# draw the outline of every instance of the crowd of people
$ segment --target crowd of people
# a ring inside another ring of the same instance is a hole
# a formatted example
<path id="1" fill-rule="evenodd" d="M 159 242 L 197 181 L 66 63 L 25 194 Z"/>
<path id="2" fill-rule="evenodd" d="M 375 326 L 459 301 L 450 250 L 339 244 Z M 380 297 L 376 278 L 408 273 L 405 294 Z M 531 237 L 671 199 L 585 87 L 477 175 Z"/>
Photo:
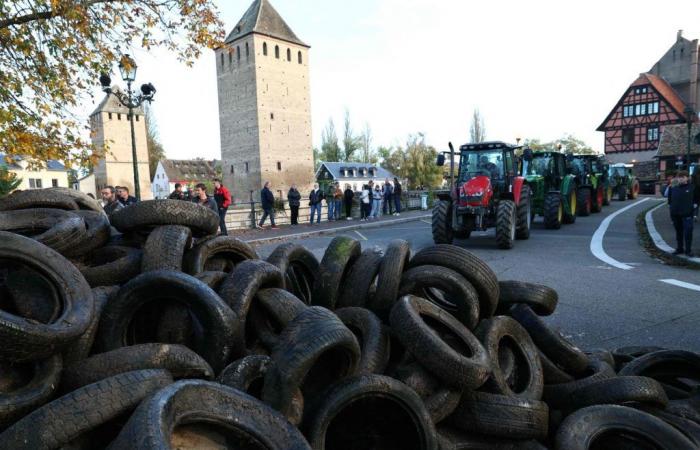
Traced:
<path id="1" fill-rule="evenodd" d="M 674 254 L 678 255 L 683 254 L 690 257 L 695 256 L 692 251 L 692 243 L 693 225 L 698 216 L 698 205 L 700 205 L 700 173 L 696 171 L 691 182 L 688 171 L 682 170 L 669 180 L 664 192 L 664 196 L 668 199 L 670 216 L 675 230 L 677 244 Z"/>

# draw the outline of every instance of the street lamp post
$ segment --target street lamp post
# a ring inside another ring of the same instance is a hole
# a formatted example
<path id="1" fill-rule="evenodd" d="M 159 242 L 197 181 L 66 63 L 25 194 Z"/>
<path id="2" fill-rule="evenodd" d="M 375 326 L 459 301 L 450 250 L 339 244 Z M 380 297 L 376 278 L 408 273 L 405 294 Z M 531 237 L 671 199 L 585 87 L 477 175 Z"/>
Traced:
<path id="1" fill-rule="evenodd" d="M 688 132 L 687 137 L 687 152 L 686 167 L 689 172 L 690 168 L 691 160 L 690 162 L 691 145 L 691 141 L 692 125 L 696 117 L 696 114 L 692 107 L 687 106 L 684 111 L 686 117 L 687 129 Z"/>
<path id="2" fill-rule="evenodd" d="M 137 66 L 134 60 L 128 55 L 124 55 L 119 64 L 119 70 L 123 80 L 127 83 L 127 92 L 115 91 L 111 90 L 111 79 L 109 75 L 104 72 L 99 78 L 103 91 L 109 95 L 111 94 L 115 95 L 122 105 L 128 108 L 128 116 L 130 121 L 132 152 L 132 160 L 134 176 L 134 193 L 137 200 L 141 201 L 140 190 L 140 186 L 138 170 L 138 164 L 135 137 L 134 117 L 133 110 L 141 106 L 144 101 L 151 102 L 156 92 L 155 88 L 151 83 L 143 84 L 140 88 L 141 94 L 132 91 L 131 86 L 136 77 Z"/>

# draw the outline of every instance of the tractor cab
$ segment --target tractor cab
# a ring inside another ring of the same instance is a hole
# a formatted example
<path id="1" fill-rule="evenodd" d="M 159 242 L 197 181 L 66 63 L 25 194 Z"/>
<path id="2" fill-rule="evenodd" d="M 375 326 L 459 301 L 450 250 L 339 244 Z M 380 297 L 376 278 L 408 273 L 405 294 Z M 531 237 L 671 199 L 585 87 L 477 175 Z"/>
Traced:
<path id="1" fill-rule="evenodd" d="M 524 149 L 520 173 L 527 178 L 535 177 L 539 176 L 555 180 L 559 180 L 566 175 L 566 163 L 563 153 L 552 151 L 533 151 L 529 149 Z"/>
<path id="2" fill-rule="evenodd" d="M 514 146 L 500 142 L 488 142 L 475 144 L 465 144 L 460 147 L 460 158 L 458 174 L 455 187 L 459 197 L 461 206 L 487 206 L 492 196 L 500 197 L 503 193 L 507 192 L 515 175 L 515 163 Z"/>

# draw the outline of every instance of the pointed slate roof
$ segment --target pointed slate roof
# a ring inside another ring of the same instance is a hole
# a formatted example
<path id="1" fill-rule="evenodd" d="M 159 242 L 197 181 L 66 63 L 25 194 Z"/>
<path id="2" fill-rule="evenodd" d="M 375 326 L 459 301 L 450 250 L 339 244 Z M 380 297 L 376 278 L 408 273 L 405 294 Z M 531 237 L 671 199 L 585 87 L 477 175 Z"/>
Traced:
<path id="1" fill-rule="evenodd" d="M 116 96 L 112 94 L 105 94 L 103 99 L 96 108 L 90 115 L 90 117 L 99 112 L 108 112 L 117 113 L 128 114 L 128 108 L 122 105 Z M 140 115 L 145 115 L 143 106 L 138 106 L 140 107 L 134 109 L 134 113 Z M 113 92 L 124 92 L 121 88 L 117 86 L 113 86 L 112 89 Z"/>
<path id="2" fill-rule="evenodd" d="M 299 39 L 268 0 L 255 0 L 225 40 L 226 44 L 252 33 L 255 33 L 275 38 L 306 47 L 310 47 Z"/>

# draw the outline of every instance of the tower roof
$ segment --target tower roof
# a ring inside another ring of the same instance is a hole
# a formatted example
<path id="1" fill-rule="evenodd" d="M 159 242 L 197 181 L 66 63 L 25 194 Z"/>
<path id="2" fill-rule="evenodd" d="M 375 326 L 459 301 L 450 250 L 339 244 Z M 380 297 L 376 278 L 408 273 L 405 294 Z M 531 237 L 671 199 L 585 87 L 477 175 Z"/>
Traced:
<path id="1" fill-rule="evenodd" d="M 90 117 L 94 115 L 99 112 L 106 112 L 119 113 L 128 114 L 128 108 L 122 105 L 116 96 L 111 94 L 105 94 L 103 99 L 96 108 L 90 115 Z M 143 115 L 144 111 L 143 106 L 138 106 L 140 107 L 134 108 L 134 113 L 137 114 Z M 117 86 L 113 86 L 112 89 L 113 92 L 124 92 L 121 88 Z"/>
<path id="2" fill-rule="evenodd" d="M 310 47 L 299 39 L 268 0 L 255 0 L 225 40 L 226 44 L 252 33 L 256 33 L 285 41 L 302 46 Z"/>

